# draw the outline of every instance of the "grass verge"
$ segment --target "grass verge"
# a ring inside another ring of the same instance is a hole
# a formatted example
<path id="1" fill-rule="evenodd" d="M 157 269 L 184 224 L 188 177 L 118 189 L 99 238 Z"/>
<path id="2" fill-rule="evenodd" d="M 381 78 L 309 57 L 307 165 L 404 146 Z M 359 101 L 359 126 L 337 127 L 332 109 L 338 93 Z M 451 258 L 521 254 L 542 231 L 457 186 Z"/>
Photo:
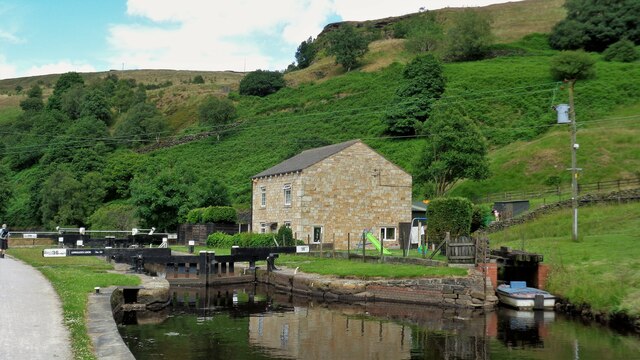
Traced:
<path id="1" fill-rule="evenodd" d="M 8 251 L 9 254 L 27 263 L 37 269 L 49 280 L 59 296 L 62 303 L 64 321 L 70 332 L 72 349 L 75 359 L 96 359 L 92 349 L 92 344 L 87 332 L 85 314 L 86 315 L 88 294 L 92 292 L 96 286 L 100 287 L 132 285 L 138 285 L 140 281 L 139 277 L 108 273 L 107 271 L 113 269 L 112 265 L 95 257 L 84 257 L 46 258 L 42 257 L 42 248 L 13 248 Z"/>
<path id="2" fill-rule="evenodd" d="M 515 226 L 490 236 L 492 247 L 509 246 L 513 248 L 544 254 L 545 262 L 551 266 L 550 276 L 548 282 L 548 290 L 563 297 L 576 304 L 585 303 L 591 305 L 593 310 L 608 312 L 625 312 L 633 316 L 640 315 L 640 236 L 640 202 L 627 204 L 580 207 L 578 217 L 579 241 L 575 242 L 571 240 L 571 210 L 568 209 L 547 215 L 523 225 Z"/>

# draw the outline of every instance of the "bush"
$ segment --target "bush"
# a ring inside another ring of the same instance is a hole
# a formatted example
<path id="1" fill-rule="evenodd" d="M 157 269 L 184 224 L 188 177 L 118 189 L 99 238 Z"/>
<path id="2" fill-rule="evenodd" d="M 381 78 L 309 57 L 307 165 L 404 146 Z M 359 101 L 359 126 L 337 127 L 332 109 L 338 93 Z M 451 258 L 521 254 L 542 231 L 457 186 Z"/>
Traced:
<path id="1" fill-rule="evenodd" d="M 193 224 L 198 223 L 209 223 L 226 222 L 235 223 L 237 220 L 237 214 L 236 210 L 232 207 L 224 206 L 209 206 L 211 207 L 193 209 L 189 211 L 186 217 L 186 221 Z"/>
<path id="2" fill-rule="evenodd" d="M 242 247 L 268 247 L 275 246 L 274 238 L 275 234 L 244 233 L 238 233 L 233 236 L 234 240 L 234 245 Z"/>
<path id="3" fill-rule="evenodd" d="M 281 226 L 278 231 L 276 237 L 277 242 L 281 246 L 293 246 L 296 244 L 295 243 L 292 230 L 288 227 L 284 226 Z"/>
<path id="4" fill-rule="evenodd" d="M 472 215 L 472 202 L 466 198 L 456 197 L 451 198 L 439 198 L 431 201 L 427 210 L 428 226 L 429 239 L 433 242 L 441 242 L 445 237 L 445 233 L 449 232 L 451 237 L 453 238 L 470 234 Z"/>
<path id="5" fill-rule="evenodd" d="M 233 235 L 229 235 L 221 232 L 216 232 L 209 235 L 207 239 L 207 247 L 216 248 L 231 248 L 234 244 L 235 238 Z"/>
<path id="6" fill-rule="evenodd" d="M 474 204 L 472 208 L 471 227 L 470 231 L 473 233 L 478 230 L 483 229 L 493 220 L 490 207 L 487 205 L 478 205 Z"/>
<path id="7" fill-rule="evenodd" d="M 224 222 L 228 222 L 235 223 L 237 220 L 237 215 L 236 211 L 233 207 L 223 206 L 212 206 L 204 209 L 201 220 L 203 223 Z"/>
<path id="8" fill-rule="evenodd" d="M 284 78 L 282 73 L 275 71 L 268 71 L 258 70 L 249 73 L 240 81 L 239 88 L 239 93 L 242 95 L 251 95 L 263 97 L 276 92 L 285 86 Z"/>
<path id="9" fill-rule="evenodd" d="M 632 62 L 640 58 L 640 55 L 635 46 L 633 42 L 627 39 L 623 39 L 608 47 L 603 54 L 604 61 L 631 62 Z"/>
<path id="10" fill-rule="evenodd" d="M 193 209 L 189 211 L 186 217 L 187 224 L 188 223 L 193 224 L 200 223 L 202 219 L 202 215 L 204 210 L 204 208 L 196 208 L 198 209 Z"/>

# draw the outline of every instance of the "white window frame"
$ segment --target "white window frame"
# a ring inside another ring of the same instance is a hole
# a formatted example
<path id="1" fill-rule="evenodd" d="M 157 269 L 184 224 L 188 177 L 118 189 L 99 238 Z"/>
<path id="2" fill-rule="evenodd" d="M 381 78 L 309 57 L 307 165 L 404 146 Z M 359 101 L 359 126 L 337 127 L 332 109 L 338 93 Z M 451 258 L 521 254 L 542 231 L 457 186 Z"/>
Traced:
<path id="1" fill-rule="evenodd" d="M 284 202 L 284 206 L 291 206 L 292 198 L 292 189 L 291 184 L 285 184 L 283 187 Z"/>
<path id="2" fill-rule="evenodd" d="M 384 241 L 396 241 L 397 239 L 397 228 L 394 226 L 384 226 L 380 227 L 380 239 Z M 391 228 L 393 232 L 393 238 L 388 238 L 388 233 Z"/>
<path id="3" fill-rule="evenodd" d="M 264 234 L 265 232 L 266 234 L 267 224 L 268 223 L 261 222 L 260 225 L 260 233 Z"/>
<path id="4" fill-rule="evenodd" d="M 266 207 L 266 186 L 261 186 L 260 189 L 260 205 L 262 208 Z"/>
<path id="5" fill-rule="evenodd" d="M 291 221 L 284 221 L 283 224 L 284 227 L 291 229 Z"/>
<path id="6" fill-rule="evenodd" d="M 311 243 L 318 244 L 322 242 L 323 242 L 324 234 L 324 227 L 321 225 L 316 225 L 312 226 L 312 236 Z M 320 239 L 317 241 L 316 242 L 315 235 L 315 229 L 318 228 L 320 229 Z"/>

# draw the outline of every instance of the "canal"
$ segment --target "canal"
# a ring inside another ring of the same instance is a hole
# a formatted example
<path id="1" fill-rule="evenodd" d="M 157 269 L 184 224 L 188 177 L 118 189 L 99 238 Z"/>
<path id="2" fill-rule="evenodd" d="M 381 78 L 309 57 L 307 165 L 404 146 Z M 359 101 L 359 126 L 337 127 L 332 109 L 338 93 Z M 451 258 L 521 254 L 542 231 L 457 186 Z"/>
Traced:
<path id="1" fill-rule="evenodd" d="M 640 338 L 636 335 L 625 335 L 595 324 L 586 324 L 553 312 L 530 312 L 500 308 L 495 311 L 458 310 L 390 303 L 349 304 L 327 303 L 280 294 L 265 286 L 247 284 L 244 288 L 239 286 L 216 288 L 172 288 L 172 306 L 160 312 L 132 312 L 123 315 L 119 331 L 136 359 L 367 359 L 640 359 Z"/>

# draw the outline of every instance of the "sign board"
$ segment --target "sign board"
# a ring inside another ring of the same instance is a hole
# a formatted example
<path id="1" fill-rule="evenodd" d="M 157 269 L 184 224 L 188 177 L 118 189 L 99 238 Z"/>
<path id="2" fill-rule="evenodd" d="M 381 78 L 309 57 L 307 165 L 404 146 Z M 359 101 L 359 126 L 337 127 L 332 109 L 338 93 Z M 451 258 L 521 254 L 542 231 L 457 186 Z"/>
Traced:
<path id="1" fill-rule="evenodd" d="M 100 256 L 105 254 L 105 250 L 103 249 L 67 249 L 68 256 Z"/>
<path id="2" fill-rule="evenodd" d="M 64 237 L 59 237 L 58 240 L 59 243 L 63 243 L 64 241 Z"/>
<path id="3" fill-rule="evenodd" d="M 177 239 L 178 237 L 178 235 L 176 234 L 168 234 L 167 237 L 169 239 Z"/>
<path id="4" fill-rule="evenodd" d="M 76 246 L 83 246 L 83 240 L 77 240 L 76 242 Z"/>
<path id="5" fill-rule="evenodd" d="M 296 253 L 309 253 L 309 247 L 308 245 L 305 245 L 301 246 L 296 246 Z"/>
<path id="6" fill-rule="evenodd" d="M 33 239 L 37 238 L 37 234 L 33 233 L 24 233 L 23 236 L 23 238 L 28 238 Z"/>
<path id="7" fill-rule="evenodd" d="M 195 242 L 194 240 L 190 240 L 189 242 L 188 240 L 188 245 L 191 246 L 195 246 Z"/>
<path id="8" fill-rule="evenodd" d="M 67 255 L 67 249 L 64 249 L 59 248 L 55 249 L 44 249 L 43 252 L 43 257 L 66 257 Z"/>

